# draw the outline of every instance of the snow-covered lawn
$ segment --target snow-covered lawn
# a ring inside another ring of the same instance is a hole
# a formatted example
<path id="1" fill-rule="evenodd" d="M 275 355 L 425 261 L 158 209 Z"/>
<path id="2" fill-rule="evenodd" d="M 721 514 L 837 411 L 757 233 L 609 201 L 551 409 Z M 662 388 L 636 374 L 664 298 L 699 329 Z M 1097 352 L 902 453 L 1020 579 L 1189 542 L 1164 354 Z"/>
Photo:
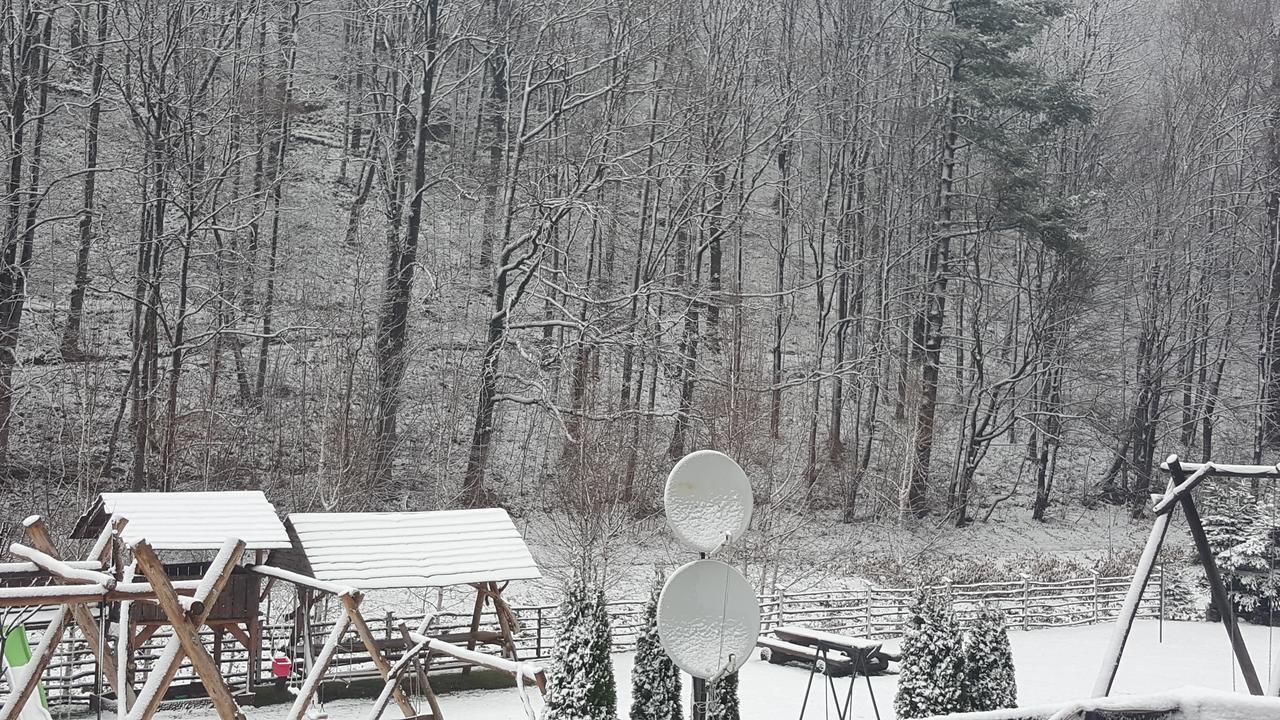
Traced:
<path id="1" fill-rule="evenodd" d="M 1188 685 L 1244 692 L 1243 681 L 1235 668 L 1226 635 L 1220 623 L 1165 622 L 1163 643 L 1159 642 L 1157 621 L 1138 621 L 1133 630 L 1113 693 L 1146 693 Z M 1089 695 L 1112 625 L 1010 632 L 1019 686 L 1019 705 L 1030 706 L 1082 698 Z M 798 717 L 809 673 L 800 667 L 771 665 L 754 658 L 742 670 L 740 686 L 742 717 L 747 720 L 769 720 Z M 450 693 L 439 698 L 446 720 L 525 720 L 525 716 L 515 689 Z M 1242 631 L 1264 686 L 1270 669 L 1273 645 L 1267 627 L 1243 626 Z M 626 719 L 630 701 L 631 654 L 614 655 L 620 718 Z M 331 720 L 357 720 L 366 716 L 371 701 L 345 700 L 328 703 L 325 709 Z M 896 676 L 888 675 L 871 678 L 882 719 L 892 718 Z M 860 678 L 854 692 L 854 718 L 875 718 L 865 680 Z M 825 719 L 824 698 L 816 678 L 805 719 Z M 246 709 L 249 720 L 277 720 L 284 716 L 285 706 Z M 208 711 L 164 714 L 173 720 L 193 720 L 214 717 Z M 849 684 L 847 677 L 835 680 L 842 700 Z M 399 715 L 393 704 L 383 716 L 389 720 Z M 1274 650 L 1280 650 L 1280 630 L 1276 631 Z M 534 708 L 541 709 L 541 702 L 535 696 Z"/>

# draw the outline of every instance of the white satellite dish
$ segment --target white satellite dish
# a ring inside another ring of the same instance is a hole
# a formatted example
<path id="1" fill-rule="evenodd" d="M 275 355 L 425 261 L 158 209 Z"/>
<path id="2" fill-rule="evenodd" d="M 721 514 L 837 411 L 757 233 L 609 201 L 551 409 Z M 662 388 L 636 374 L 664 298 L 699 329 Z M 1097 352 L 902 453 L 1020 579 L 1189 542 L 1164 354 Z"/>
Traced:
<path id="1" fill-rule="evenodd" d="M 711 553 L 728 541 L 739 538 L 748 528 L 753 506 L 752 490 L 746 474 L 736 462 L 725 454 L 711 450 L 700 450 L 684 456 L 671 471 L 665 485 L 664 504 L 668 523 L 676 537 L 687 546 L 699 552 Z"/>
<path id="2" fill-rule="evenodd" d="M 745 663 L 753 651 L 760 632 L 760 609 L 754 590 L 744 576 L 734 568 L 718 560 L 698 560 L 682 566 L 669 578 L 660 594 L 657 611 L 657 628 L 661 645 L 678 667 L 695 677 L 710 680 L 722 674 L 736 671 Z"/>

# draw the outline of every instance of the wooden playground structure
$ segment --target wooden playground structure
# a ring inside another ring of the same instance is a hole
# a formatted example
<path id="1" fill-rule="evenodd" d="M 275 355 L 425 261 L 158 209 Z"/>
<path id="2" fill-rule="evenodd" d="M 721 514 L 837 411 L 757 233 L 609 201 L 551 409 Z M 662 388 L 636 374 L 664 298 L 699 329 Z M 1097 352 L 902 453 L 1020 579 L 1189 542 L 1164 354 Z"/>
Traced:
<path id="1" fill-rule="evenodd" d="M 283 524 L 261 492 L 227 493 L 103 494 L 76 525 L 72 538 L 95 540 L 85 561 L 62 560 L 42 517 L 33 516 L 24 521 L 25 543 L 13 543 L 8 550 L 21 562 L 0 563 L 0 610 L 55 608 L 27 663 L 13 668 L 7 695 L 0 696 L 0 720 L 29 717 L 32 697 L 64 632 L 74 623 L 95 662 L 99 688 L 113 692 L 113 698 L 97 697 L 97 702 L 114 702 L 118 716 L 139 720 L 153 716 L 165 699 L 186 660 L 220 719 L 242 720 L 241 704 L 254 698 L 255 682 L 265 662 L 260 605 L 279 580 L 297 587 L 300 643 L 306 669 L 287 717 L 305 718 L 339 648 L 361 646 L 384 685 L 367 717 L 378 718 L 393 698 L 405 718 L 443 720 L 426 672 L 433 657 L 443 656 L 455 663 L 489 668 L 513 675 L 523 697 L 526 683 L 545 691 L 545 676 L 541 668 L 518 661 L 513 635 L 515 621 L 501 594 L 510 580 L 540 577 L 530 553 L 504 510 L 477 510 L 416 513 L 294 514 Z M 477 594 L 470 632 L 432 638 L 430 616 L 412 629 L 399 622 L 400 638 L 375 638 L 359 607 L 367 590 L 471 584 Z M 314 601 L 323 595 L 336 599 L 340 617 L 317 650 L 309 621 Z M 243 685 L 234 688 L 222 672 L 224 648 L 234 641 L 248 653 Z M 167 628 L 164 645 L 145 673 L 140 673 L 137 652 L 149 639 Z M 429 710 L 420 713 L 401 686 L 411 668 Z M 500 626 L 496 632 L 480 629 L 481 610 L 492 605 Z M 182 562 L 164 563 L 159 552 L 186 554 Z M 216 552 L 212 560 L 191 562 L 189 555 Z M 485 644 L 497 647 L 500 657 L 476 650 Z M 214 637 L 210 648 L 200 636 L 206 627 Z M 355 630 L 356 642 L 343 642 L 348 630 Z"/>
<path id="2" fill-rule="evenodd" d="M 1093 697 L 1107 697 L 1111 691 L 1142 594 L 1152 574 L 1175 509 L 1181 507 L 1206 577 L 1214 606 L 1218 609 L 1238 666 L 1250 694 L 1275 696 L 1280 694 L 1280 651 L 1272 664 L 1272 672 L 1265 690 L 1260 681 L 1252 659 L 1239 630 L 1228 588 L 1219 571 L 1214 554 L 1209 544 L 1192 491 L 1205 481 L 1217 477 L 1227 477 L 1280 480 L 1280 465 L 1234 465 L 1211 463 L 1182 463 L 1176 455 L 1172 455 L 1160 466 L 1170 474 L 1164 495 L 1153 495 L 1155 520 L 1116 624 L 1093 689 Z"/>

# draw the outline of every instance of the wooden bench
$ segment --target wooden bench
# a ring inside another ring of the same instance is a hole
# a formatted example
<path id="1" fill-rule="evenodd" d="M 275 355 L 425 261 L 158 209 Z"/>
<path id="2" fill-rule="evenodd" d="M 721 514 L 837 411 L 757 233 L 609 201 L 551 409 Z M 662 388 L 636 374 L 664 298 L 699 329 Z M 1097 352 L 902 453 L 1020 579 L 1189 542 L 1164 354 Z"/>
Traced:
<path id="1" fill-rule="evenodd" d="M 869 674 L 884 672 L 888 666 L 888 662 L 896 657 L 882 650 L 882 643 L 873 640 L 796 626 L 782 626 L 774 629 L 773 633 L 779 641 L 805 648 L 812 658 L 815 650 L 820 648 L 843 655 L 850 665 L 861 672 Z"/>
<path id="2" fill-rule="evenodd" d="M 780 665 L 792 662 L 803 663 L 810 666 L 817 664 L 817 671 L 835 677 L 842 677 L 851 674 L 853 667 L 847 657 L 833 656 L 822 658 L 817 656 L 816 648 L 796 644 L 773 638 L 763 636 L 758 639 L 756 644 L 760 649 L 760 659 L 773 664 Z"/>

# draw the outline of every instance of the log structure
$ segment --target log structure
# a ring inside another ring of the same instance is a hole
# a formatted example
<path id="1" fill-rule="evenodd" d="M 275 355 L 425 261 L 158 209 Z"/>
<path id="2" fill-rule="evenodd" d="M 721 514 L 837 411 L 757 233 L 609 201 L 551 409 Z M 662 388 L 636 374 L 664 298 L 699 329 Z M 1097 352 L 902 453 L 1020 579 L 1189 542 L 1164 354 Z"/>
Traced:
<path id="1" fill-rule="evenodd" d="M 1264 692 L 1252 659 L 1240 633 L 1228 588 L 1222 578 L 1202 524 L 1192 491 L 1200 484 L 1214 477 L 1241 477 L 1280 480 L 1280 465 L 1232 465 L 1211 463 L 1182 463 L 1176 455 L 1171 455 L 1161 467 L 1170 474 L 1165 494 L 1153 496 L 1155 518 L 1152 530 L 1137 567 L 1125 602 L 1119 615 L 1093 689 L 1093 697 L 1106 697 L 1111 691 L 1142 594 L 1151 576 L 1175 509 L 1181 506 L 1206 576 L 1214 605 L 1220 610 L 1221 618 L 1241 674 L 1250 693 L 1263 696 Z M 1280 695 L 1280 654 L 1277 655 L 1265 694 L 1273 696 Z"/>

